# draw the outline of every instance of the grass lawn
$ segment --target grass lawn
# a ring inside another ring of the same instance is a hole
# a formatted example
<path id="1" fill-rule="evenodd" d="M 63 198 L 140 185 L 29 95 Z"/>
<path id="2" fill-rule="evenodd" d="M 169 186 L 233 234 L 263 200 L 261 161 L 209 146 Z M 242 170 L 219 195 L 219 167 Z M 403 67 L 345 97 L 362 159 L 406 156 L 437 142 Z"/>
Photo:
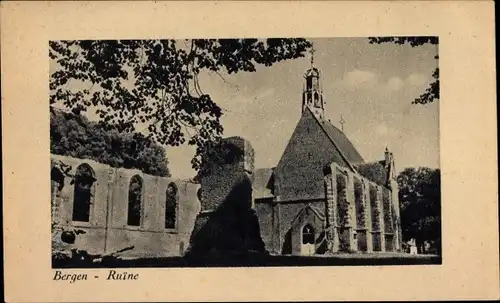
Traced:
<path id="1" fill-rule="evenodd" d="M 331 255 L 303 256 L 277 255 L 248 254 L 244 255 L 228 255 L 216 257 L 192 259 L 194 258 L 175 257 L 130 259 L 113 259 L 100 263 L 94 263 L 90 264 L 84 263 L 79 264 L 71 261 L 53 263 L 53 268 L 148 268 L 155 267 L 159 268 L 166 267 L 250 267 L 315 266 L 354 266 L 399 265 L 439 265 L 442 261 L 440 256 L 436 255 L 413 255 L 402 253 L 361 253 L 355 254 L 340 253 Z"/>

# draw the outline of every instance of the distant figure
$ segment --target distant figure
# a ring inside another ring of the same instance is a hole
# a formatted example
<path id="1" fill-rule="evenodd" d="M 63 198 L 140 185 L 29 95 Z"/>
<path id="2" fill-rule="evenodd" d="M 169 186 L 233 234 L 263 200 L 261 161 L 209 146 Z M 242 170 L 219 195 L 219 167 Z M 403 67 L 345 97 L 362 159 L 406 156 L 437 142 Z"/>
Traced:
<path id="1" fill-rule="evenodd" d="M 408 242 L 409 246 L 409 253 L 413 255 L 414 255 L 418 254 L 417 249 L 416 243 L 415 239 L 412 239 Z"/>
<path id="2" fill-rule="evenodd" d="M 184 249 L 185 251 L 184 246 L 184 242 L 180 242 L 179 247 L 179 254 L 180 256 L 184 256 Z"/>
<path id="3" fill-rule="evenodd" d="M 429 253 L 432 248 L 432 246 L 430 242 L 431 241 L 424 241 L 424 253 Z"/>

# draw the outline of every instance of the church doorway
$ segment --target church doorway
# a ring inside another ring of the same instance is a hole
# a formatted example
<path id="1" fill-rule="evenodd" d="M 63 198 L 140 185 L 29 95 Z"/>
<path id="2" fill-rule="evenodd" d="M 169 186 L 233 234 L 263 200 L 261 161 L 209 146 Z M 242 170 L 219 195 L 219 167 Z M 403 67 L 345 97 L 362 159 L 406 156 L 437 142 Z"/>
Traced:
<path id="1" fill-rule="evenodd" d="M 315 232 L 313 228 L 310 224 L 306 224 L 302 229 L 302 240 L 301 251 L 301 255 L 314 255 L 315 253 Z"/>

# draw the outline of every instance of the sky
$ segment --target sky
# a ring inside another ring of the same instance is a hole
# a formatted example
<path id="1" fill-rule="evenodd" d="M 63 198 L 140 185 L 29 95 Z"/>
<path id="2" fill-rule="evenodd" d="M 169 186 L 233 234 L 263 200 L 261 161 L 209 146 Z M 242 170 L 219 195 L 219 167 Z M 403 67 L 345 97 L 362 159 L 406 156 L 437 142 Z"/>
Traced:
<path id="1" fill-rule="evenodd" d="M 438 49 L 434 44 L 414 47 L 408 45 L 384 44 L 369 44 L 368 38 L 331 38 L 309 39 L 315 47 L 314 64 L 321 72 L 321 80 L 325 105 L 325 118 L 340 129 L 340 117 L 344 119 L 344 132 L 367 162 L 382 160 L 386 146 L 393 153 L 397 172 L 407 167 L 424 166 L 434 168 L 439 168 L 439 100 L 426 105 L 411 104 L 428 86 L 432 79 L 431 75 L 439 62 L 434 58 Z M 276 166 L 301 116 L 301 106 L 305 72 L 311 65 L 309 54 L 303 58 L 280 62 L 270 67 L 256 66 L 257 70 L 251 73 L 245 72 L 230 75 L 205 72 L 198 77 L 202 92 L 210 94 L 212 98 L 223 110 L 221 121 L 224 128 L 224 137 L 240 136 L 248 140 L 254 148 L 256 168 Z M 190 162 L 195 152 L 195 147 L 184 145 L 179 147 L 165 147 L 171 174 L 174 178 L 192 178 L 195 174 Z M 51 61 L 51 70 L 57 67 Z M 88 118 L 92 120 L 96 118 L 90 114 Z"/>
<path id="2" fill-rule="evenodd" d="M 374 45 L 368 43 L 368 38 L 325 38 L 321 39 L 309 39 L 315 45 L 314 64 L 322 73 L 322 82 L 325 104 L 325 117 L 340 129 L 340 115 L 345 120 L 344 132 L 367 162 L 383 159 L 386 146 L 393 153 L 397 172 L 407 167 L 424 166 L 434 168 L 439 168 L 439 101 L 425 105 L 412 105 L 412 101 L 424 91 L 432 80 L 431 76 L 438 63 L 434 58 L 438 48 L 434 45 L 415 46 L 390 44 Z M 310 54 L 304 58 L 281 62 L 271 67 L 258 66 L 256 72 L 231 75 L 223 75 L 224 79 L 215 74 L 202 74 L 199 82 L 204 93 L 208 93 L 224 110 L 222 121 L 225 136 L 240 136 L 250 141 L 255 151 L 255 168 L 276 166 L 301 115 L 302 91 L 305 71 L 310 67 Z M 194 172 L 189 165 L 195 149 L 189 146 L 167 147 L 167 155 L 172 176 L 183 178 L 193 177 Z"/>

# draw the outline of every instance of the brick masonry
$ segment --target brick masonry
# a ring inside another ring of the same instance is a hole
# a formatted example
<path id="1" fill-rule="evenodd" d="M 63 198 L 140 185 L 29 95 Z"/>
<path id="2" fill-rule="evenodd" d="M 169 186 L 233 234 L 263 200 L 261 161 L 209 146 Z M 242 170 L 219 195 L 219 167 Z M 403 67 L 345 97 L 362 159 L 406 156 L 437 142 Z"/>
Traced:
<path id="1" fill-rule="evenodd" d="M 210 174 L 202 177 L 199 184 L 170 178 L 150 176 L 139 171 L 112 167 L 89 160 L 52 155 L 52 161 L 61 161 L 70 166 L 73 175 L 80 164 L 90 165 L 95 178 L 89 222 L 72 222 L 74 187 L 69 177 L 65 178 L 61 189 L 53 182 L 52 208 L 53 222 L 61 229 L 81 229 L 86 233 L 78 235 L 75 247 L 93 254 L 109 253 L 133 245 L 133 250 L 123 253 L 123 257 L 162 257 L 183 255 L 184 251 L 204 253 L 215 248 L 221 251 L 236 250 L 269 252 L 275 254 L 303 254 L 302 229 L 308 223 L 314 231 L 315 253 L 325 253 L 346 250 L 351 252 L 396 251 L 400 249 L 401 232 L 396 180 L 391 180 L 386 188 L 365 178 L 343 165 L 341 155 L 331 157 L 321 150 L 316 154 L 324 161 L 334 160 L 327 165 L 327 169 L 321 169 L 320 162 L 288 169 L 285 162 L 297 160 L 305 153 L 311 153 L 312 149 L 297 146 L 291 139 L 293 147 L 286 161 L 279 164 L 275 172 L 275 197 L 254 200 L 253 192 L 254 152 L 248 141 L 238 137 L 232 137 L 225 140 L 241 152 L 229 161 L 213 167 Z M 140 226 L 127 226 L 128 191 L 131 178 L 137 175 L 142 179 L 143 189 Z M 165 204 L 167 187 L 173 183 L 178 190 L 175 228 L 165 229 Z M 300 122 L 298 128 L 312 126 L 305 118 L 302 126 Z M 339 208 L 346 214 L 339 220 Z M 320 131 L 317 140 L 322 141 Z M 340 192 L 345 199 L 339 199 Z M 54 237 L 61 236 L 55 232 Z"/>
<path id="2" fill-rule="evenodd" d="M 293 133 L 277 166 L 275 172 L 275 194 L 279 201 L 301 200 L 324 199 L 324 177 L 321 168 L 332 162 L 339 163 L 342 167 L 347 167 L 347 164 L 313 116 L 311 112 L 307 110 L 303 114 Z"/>
<path id="3" fill-rule="evenodd" d="M 352 171 L 335 163 L 331 163 L 323 179 L 323 186 L 324 198 L 299 201 L 277 201 L 269 198 L 256 201 L 256 208 L 264 241 L 267 249 L 276 254 L 284 254 L 301 255 L 301 232 L 299 227 L 310 223 L 315 229 L 316 254 L 333 253 L 341 251 L 356 252 L 381 252 L 400 251 L 401 232 L 399 223 L 399 202 L 396 195 L 391 188 L 379 185 Z M 344 192 L 345 200 L 338 200 L 339 179 L 343 179 Z M 340 220 L 339 215 L 340 201 L 344 201 L 344 207 L 345 218 Z M 307 207 L 313 209 L 319 216 L 309 211 L 309 215 L 305 215 Z M 358 205 L 355 198 L 359 199 Z"/>

